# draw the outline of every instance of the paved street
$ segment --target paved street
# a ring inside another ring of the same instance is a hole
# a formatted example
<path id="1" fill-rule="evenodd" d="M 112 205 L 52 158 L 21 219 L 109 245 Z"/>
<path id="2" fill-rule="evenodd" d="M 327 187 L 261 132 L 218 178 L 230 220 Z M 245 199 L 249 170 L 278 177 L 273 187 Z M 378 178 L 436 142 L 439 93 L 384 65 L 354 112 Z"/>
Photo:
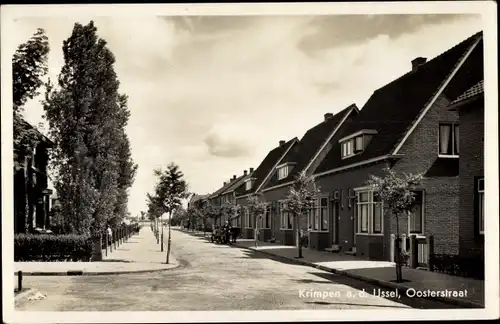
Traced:
<path id="1" fill-rule="evenodd" d="M 181 267 L 161 272 L 138 274 L 126 274 L 110 276 L 80 276 L 74 277 L 60 276 L 56 277 L 40 276 L 25 277 L 24 286 L 38 289 L 48 297 L 42 300 L 32 301 L 25 300 L 17 306 L 17 310 L 40 311 L 179 311 L 202 310 L 269 310 L 385 308 L 453 308 L 454 306 L 425 299 L 410 299 L 406 297 L 386 299 L 372 295 L 376 287 L 369 284 L 304 266 L 289 264 L 269 259 L 269 256 L 239 248 L 212 244 L 201 238 L 173 230 L 173 252 Z M 149 228 L 143 228 L 146 234 L 153 235 Z M 362 294 L 363 289 L 368 293 Z"/>

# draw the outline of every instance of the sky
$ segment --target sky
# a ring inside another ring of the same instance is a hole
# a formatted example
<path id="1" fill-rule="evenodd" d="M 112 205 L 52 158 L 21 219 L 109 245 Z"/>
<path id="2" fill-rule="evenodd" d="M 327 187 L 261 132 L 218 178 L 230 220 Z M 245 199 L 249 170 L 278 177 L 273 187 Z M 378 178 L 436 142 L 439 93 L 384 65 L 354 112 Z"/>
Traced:
<path id="1" fill-rule="evenodd" d="M 153 169 L 174 162 L 180 166 L 191 192 L 202 194 L 214 192 L 234 175 L 242 175 L 244 170 L 257 167 L 267 153 L 278 145 L 279 141 L 300 137 L 310 128 L 321 122 L 327 112 L 336 113 L 354 102 L 360 109 L 375 90 L 409 71 L 413 59 L 420 56 L 431 59 L 483 28 L 480 15 L 402 15 L 296 16 L 145 16 L 140 18 L 86 17 L 43 17 L 18 19 L 15 23 L 16 33 L 12 36 L 17 44 L 24 42 L 39 28 L 45 28 L 52 49 L 49 55 L 49 78 L 56 79 L 64 62 L 62 55 L 62 42 L 70 36 L 75 21 L 84 24 L 94 20 L 99 36 L 107 41 L 116 58 L 115 68 L 120 82 L 120 91 L 128 95 L 131 116 L 126 130 L 131 141 L 133 158 L 139 167 L 129 198 L 129 210 L 133 216 L 146 209 L 145 197 L 154 187 Z M 43 120 L 40 98 L 35 98 L 25 105 L 25 118 L 34 125 Z"/>

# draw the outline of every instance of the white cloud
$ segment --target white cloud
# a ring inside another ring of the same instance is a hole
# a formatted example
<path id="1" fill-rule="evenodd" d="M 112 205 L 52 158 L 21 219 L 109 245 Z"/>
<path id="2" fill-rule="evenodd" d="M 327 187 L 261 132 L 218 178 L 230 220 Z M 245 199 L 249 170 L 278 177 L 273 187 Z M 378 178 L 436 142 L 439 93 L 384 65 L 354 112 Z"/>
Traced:
<path id="1" fill-rule="evenodd" d="M 410 61 L 417 56 L 434 57 L 479 30 L 481 26 L 476 18 L 451 21 L 446 24 L 423 26 L 417 31 L 395 38 L 382 35 L 361 43 L 332 48 L 309 55 L 300 50 L 298 45 L 304 35 L 311 35 L 315 28 L 308 25 L 310 18 L 297 16 L 257 18 L 245 28 L 219 30 L 209 33 L 198 27 L 191 27 L 191 31 L 179 30 L 173 22 L 153 17 L 134 19 L 95 18 L 99 36 L 107 40 L 110 48 L 116 56 L 116 68 L 121 84 L 121 91 L 129 95 L 129 106 L 132 114 L 128 129 L 135 161 L 139 164 L 139 170 L 131 193 L 129 209 L 134 214 L 145 208 L 145 192 L 150 191 L 154 183 L 152 168 L 174 161 L 180 165 L 193 191 L 206 193 L 214 190 L 234 174 L 239 174 L 250 167 L 256 168 L 269 150 L 277 146 L 279 141 L 302 136 L 306 130 L 322 121 L 324 112 L 338 112 L 354 102 L 361 108 L 373 91 L 410 70 Z M 50 72 L 52 78 L 58 74 L 63 63 L 61 49 L 62 41 L 70 35 L 74 20 L 55 19 L 19 20 L 18 44 L 24 41 L 39 27 L 45 28 L 51 41 Z M 212 135 L 218 141 L 219 149 L 226 150 L 245 147 L 234 159 L 210 155 L 205 140 Z M 26 108 L 31 122 L 39 120 L 41 112 L 36 99 Z M 84 24 L 90 19 L 79 19 Z"/>

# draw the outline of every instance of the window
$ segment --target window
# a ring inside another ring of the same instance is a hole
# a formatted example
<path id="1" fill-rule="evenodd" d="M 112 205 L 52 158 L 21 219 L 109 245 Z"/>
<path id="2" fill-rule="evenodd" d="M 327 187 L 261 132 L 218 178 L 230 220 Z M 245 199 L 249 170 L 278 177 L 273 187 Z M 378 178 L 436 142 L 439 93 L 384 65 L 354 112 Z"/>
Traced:
<path id="1" fill-rule="evenodd" d="M 267 204 L 266 209 L 263 219 L 263 223 L 261 224 L 261 228 L 265 228 L 266 229 L 270 228 L 270 224 L 271 210 L 271 206 Z"/>
<path id="2" fill-rule="evenodd" d="M 284 166 L 279 168 L 278 169 L 278 180 L 280 180 L 286 178 L 288 175 L 288 166 Z"/>
<path id="3" fill-rule="evenodd" d="M 280 225 L 281 229 L 292 229 L 292 222 L 290 213 L 286 211 L 286 203 L 284 202 L 279 202 L 279 206 L 280 206 L 279 210 L 280 214 Z"/>
<path id="4" fill-rule="evenodd" d="M 452 123 L 439 123 L 439 157 L 459 157 L 459 125 Z"/>
<path id="5" fill-rule="evenodd" d="M 329 229 L 328 224 L 329 220 L 328 205 L 328 198 L 321 198 L 320 201 L 320 210 L 321 216 L 320 214 L 321 222 L 321 231 L 328 231 Z"/>
<path id="6" fill-rule="evenodd" d="M 414 192 L 415 196 L 415 203 L 414 210 L 410 213 L 409 218 L 409 233 L 412 234 L 422 234 L 423 232 L 423 192 L 421 191 L 417 191 L 419 192 Z"/>
<path id="7" fill-rule="evenodd" d="M 480 234 L 484 234 L 484 178 L 480 178 L 482 179 L 478 179 L 477 187 L 478 191 L 478 212 L 479 232 Z"/>
<path id="8" fill-rule="evenodd" d="M 246 228 L 253 228 L 253 220 L 251 216 L 248 208 L 245 208 L 244 211 L 245 218 L 245 222 Z"/>
<path id="9" fill-rule="evenodd" d="M 357 191 L 357 216 L 358 233 L 375 234 L 381 234 L 383 231 L 383 210 L 381 202 L 374 201 L 373 196 L 373 192 L 368 190 L 363 191 Z"/>
<path id="10" fill-rule="evenodd" d="M 362 151 L 363 149 L 363 139 L 362 135 L 357 137 L 353 138 L 346 141 L 342 144 L 342 157 L 344 158 L 352 156 Z"/>
<path id="11" fill-rule="evenodd" d="M 248 191 L 248 190 L 252 189 L 253 183 L 253 179 L 249 179 L 245 184 L 245 190 Z"/>
<path id="12" fill-rule="evenodd" d="M 328 207 L 328 198 L 324 197 L 315 200 L 314 203 L 313 208 L 310 209 L 308 213 L 308 228 L 313 231 L 328 231 L 329 229 L 328 224 L 329 220 Z"/>

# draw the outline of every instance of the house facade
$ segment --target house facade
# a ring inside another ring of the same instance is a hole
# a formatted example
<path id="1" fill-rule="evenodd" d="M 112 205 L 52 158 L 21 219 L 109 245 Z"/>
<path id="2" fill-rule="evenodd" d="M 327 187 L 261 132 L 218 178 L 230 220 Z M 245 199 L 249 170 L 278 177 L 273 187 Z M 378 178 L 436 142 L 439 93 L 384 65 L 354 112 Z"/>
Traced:
<path id="1" fill-rule="evenodd" d="M 430 61 L 420 57 L 412 61 L 412 68 L 408 73 L 374 92 L 356 118 L 346 124 L 341 137 L 314 172 L 316 182 L 325 194 L 323 202 L 331 224 L 326 244 L 331 244 L 334 249 L 376 260 L 394 260 L 394 238 L 397 225 L 394 217 L 384 212 L 381 203 L 374 200 L 373 193 L 366 184 L 371 175 L 381 176 L 385 167 L 397 172 L 420 173 L 424 175 L 424 182 L 416 193 L 417 207 L 411 215 L 399 217 L 399 233 L 404 238 L 413 235 L 423 239 L 431 234 L 434 238 L 434 253 L 457 254 L 459 249 L 459 224 L 458 220 L 459 188 L 459 115 L 448 108 L 451 101 L 483 78 L 482 73 L 483 60 L 482 33 L 478 33 Z M 403 239 L 403 249 L 409 250 L 408 240 Z"/>
<path id="2" fill-rule="evenodd" d="M 279 141 L 279 145 L 268 153 L 264 159 L 251 175 L 244 179 L 240 187 L 235 190 L 236 200 L 237 205 L 241 206 L 242 228 L 242 234 L 244 238 L 254 238 L 255 225 L 256 221 L 250 214 L 248 208 L 248 197 L 257 193 L 262 193 L 262 189 L 267 183 L 276 167 L 281 163 L 283 159 L 288 153 L 298 142 L 298 138 L 294 138 L 288 141 Z M 262 240 L 267 240 L 271 238 L 271 212 L 272 206 L 268 203 L 266 212 L 259 224 L 256 224 L 259 231 L 259 238 Z"/>
<path id="3" fill-rule="evenodd" d="M 49 151 L 53 144 L 49 139 L 40 133 L 31 125 L 24 121 L 22 127 L 34 131 L 38 134 L 39 141 L 27 152 L 17 152 L 16 156 L 18 168 L 14 168 L 14 233 L 32 233 L 37 229 L 50 229 L 50 197 L 52 190 L 48 188 L 48 177 L 47 170 L 49 159 Z"/>
<path id="4" fill-rule="evenodd" d="M 459 167 L 460 173 L 459 206 L 459 221 L 458 225 L 459 239 L 459 246 L 458 251 L 460 256 L 467 258 L 480 259 L 484 259 L 484 197 L 485 193 L 484 162 L 484 122 L 485 118 L 484 111 L 484 82 L 482 80 L 469 89 L 452 102 L 450 109 L 459 113 L 460 129 L 459 139 L 460 143 L 460 152 Z"/>
<path id="5" fill-rule="evenodd" d="M 271 235 L 276 241 L 286 245 L 296 245 L 296 233 L 292 216 L 286 211 L 285 207 L 287 196 L 296 176 L 303 172 L 310 176 L 313 171 L 331 149 L 346 121 L 350 120 L 360 112 L 354 103 L 336 114 L 328 113 L 324 114 L 324 120 L 307 131 L 298 143 L 288 153 L 281 162 L 273 171 L 269 181 L 263 189 L 264 196 L 270 206 L 271 222 Z M 329 230 L 328 216 L 324 214 L 324 200 L 322 196 L 316 200 L 316 207 L 305 217 L 301 218 L 301 229 L 308 235 L 310 247 L 317 248 L 322 246 L 322 233 Z"/>

